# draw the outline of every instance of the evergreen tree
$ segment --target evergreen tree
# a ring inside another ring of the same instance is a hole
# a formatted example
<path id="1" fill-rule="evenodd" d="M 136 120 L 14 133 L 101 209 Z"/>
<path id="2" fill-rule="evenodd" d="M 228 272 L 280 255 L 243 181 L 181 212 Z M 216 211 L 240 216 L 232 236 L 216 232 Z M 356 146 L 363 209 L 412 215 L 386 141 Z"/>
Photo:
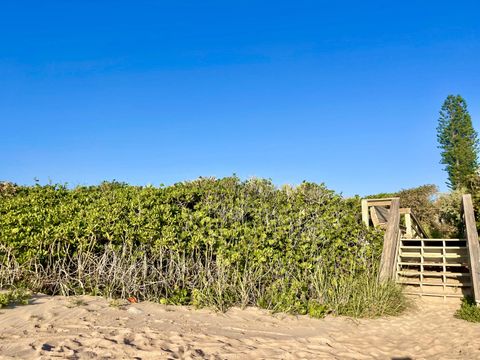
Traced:
<path id="1" fill-rule="evenodd" d="M 449 95 L 446 99 L 441 109 L 437 131 L 437 138 L 442 158 L 441 163 L 445 165 L 445 169 L 448 174 L 448 180 L 447 185 L 452 189 L 468 188 L 469 180 L 476 174 L 478 166 L 478 137 L 476 132 L 473 127 L 470 115 L 468 113 L 466 101 L 459 95 Z"/>

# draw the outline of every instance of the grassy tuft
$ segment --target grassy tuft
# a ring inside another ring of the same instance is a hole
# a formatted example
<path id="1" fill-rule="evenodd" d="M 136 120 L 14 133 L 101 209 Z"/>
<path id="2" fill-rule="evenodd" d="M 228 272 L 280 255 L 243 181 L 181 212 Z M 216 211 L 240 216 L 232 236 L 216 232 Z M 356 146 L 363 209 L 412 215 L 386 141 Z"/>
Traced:
<path id="1" fill-rule="evenodd" d="M 317 301 L 328 308 L 327 312 L 336 315 L 370 318 L 399 315 L 409 306 L 408 300 L 403 293 L 401 287 L 393 282 L 378 283 L 378 274 L 376 266 L 368 269 L 341 273 L 329 272 L 321 268 L 317 269 L 312 279 L 314 287 L 314 297 L 318 299 Z"/>
<path id="2" fill-rule="evenodd" d="M 69 308 L 79 307 L 87 305 L 87 303 L 82 299 L 78 297 L 72 297 L 69 302 L 66 306 Z"/>

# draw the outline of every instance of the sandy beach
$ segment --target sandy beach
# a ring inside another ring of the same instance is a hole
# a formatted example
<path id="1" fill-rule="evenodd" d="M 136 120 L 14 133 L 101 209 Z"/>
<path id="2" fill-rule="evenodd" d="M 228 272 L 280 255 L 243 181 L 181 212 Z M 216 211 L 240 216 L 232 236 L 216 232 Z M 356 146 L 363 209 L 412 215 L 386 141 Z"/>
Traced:
<path id="1" fill-rule="evenodd" d="M 360 320 L 341 317 L 329 317 L 321 319 L 270 313 L 256 308 L 232 309 L 225 314 L 179 306 L 168 306 L 146 302 L 135 304 L 121 304 L 101 298 L 84 296 L 75 298 L 36 296 L 31 305 L 0 309 L 0 358 L 5 359 L 15 358 L 36 359 L 65 358 L 72 359 L 233 359 L 480 359 L 480 325 L 469 323 L 452 317 L 459 302 L 447 303 L 436 301 L 417 301 L 415 307 L 400 317 Z"/>

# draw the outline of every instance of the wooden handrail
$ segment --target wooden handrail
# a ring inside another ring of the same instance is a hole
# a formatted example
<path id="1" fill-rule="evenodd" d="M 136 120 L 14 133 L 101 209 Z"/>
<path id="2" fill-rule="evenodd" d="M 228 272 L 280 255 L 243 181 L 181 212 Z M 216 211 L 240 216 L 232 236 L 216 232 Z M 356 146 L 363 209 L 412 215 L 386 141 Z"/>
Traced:
<path id="1" fill-rule="evenodd" d="M 464 222 L 465 220 L 465 228 L 470 264 L 473 295 L 476 303 L 480 305 L 480 248 L 473 206 L 472 198 L 470 194 L 466 194 L 462 196 Z"/>
<path id="2" fill-rule="evenodd" d="M 389 217 L 385 234 L 382 254 L 380 263 L 379 276 L 379 281 L 384 282 L 393 279 L 395 274 L 396 255 L 398 250 L 398 246 L 400 237 L 400 198 L 392 198 L 391 203 Z"/>
<path id="3" fill-rule="evenodd" d="M 384 215 L 381 220 L 376 212 L 384 208 L 386 211 L 390 211 L 393 200 L 399 198 L 385 198 L 383 199 L 362 199 L 361 203 L 362 213 L 362 221 L 368 228 L 370 225 L 370 219 L 374 226 L 375 227 L 381 227 L 385 228 L 388 222 L 388 217 L 386 220 Z M 423 238 L 427 238 L 428 234 L 422 226 L 413 212 L 411 208 L 399 208 L 400 215 L 405 217 L 405 227 L 401 230 L 406 230 L 406 237 L 413 237 L 413 231 L 415 231 L 415 236 Z"/>
<path id="4" fill-rule="evenodd" d="M 417 233 L 419 233 L 423 238 L 427 238 L 428 237 L 427 233 L 422 226 L 418 220 L 413 212 L 410 213 L 412 220 L 413 218 L 416 227 L 418 228 Z"/>

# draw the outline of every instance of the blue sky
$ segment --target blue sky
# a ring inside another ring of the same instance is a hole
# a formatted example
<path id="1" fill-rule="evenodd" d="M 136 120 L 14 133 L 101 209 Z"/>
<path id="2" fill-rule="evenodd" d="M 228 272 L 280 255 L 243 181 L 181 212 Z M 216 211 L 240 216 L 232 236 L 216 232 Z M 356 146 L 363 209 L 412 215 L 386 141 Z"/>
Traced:
<path id="1" fill-rule="evenodd" d="M 433 183 L 444 189 L 446 175 L 442 170 L 436 139 L 437 114 L 446 95 L 459 93 L 466 98 L 476 129 L 480 130 L 480 6 L 476 1 L 404 1 L 400 2 L 364 1 L 83 1 L 7 1 L 0 3 L 0 179 L 31 185 L 35 179 L 72 184 L 92 184 L 114 179 L 135 184 L 169 184 L 202 176 L 270 177 L 276 184 L 297 184 L 304 180 L 322 183 L 346 195 L 375 193 Z"/>

